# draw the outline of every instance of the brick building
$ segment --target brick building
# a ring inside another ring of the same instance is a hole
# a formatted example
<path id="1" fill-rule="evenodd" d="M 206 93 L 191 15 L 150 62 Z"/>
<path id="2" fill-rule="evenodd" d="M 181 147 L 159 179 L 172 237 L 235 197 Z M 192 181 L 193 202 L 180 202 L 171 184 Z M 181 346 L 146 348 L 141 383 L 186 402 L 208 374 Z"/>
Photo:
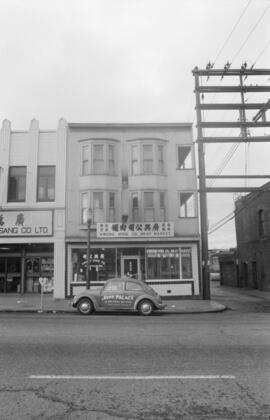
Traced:
<path id="1" fill-rule="evenodd" d="M 266 191 L 270 188 L 270 183 L 267 183 L 260 192 L 253 192 L 245 196 L 238 199 L 235 203 L 235 218 L 237 245 L 237 256 L 239 268 L 239 286 L 242 287 L 256 288 L 268 291 L 270 290 L 270 191 Z"/>

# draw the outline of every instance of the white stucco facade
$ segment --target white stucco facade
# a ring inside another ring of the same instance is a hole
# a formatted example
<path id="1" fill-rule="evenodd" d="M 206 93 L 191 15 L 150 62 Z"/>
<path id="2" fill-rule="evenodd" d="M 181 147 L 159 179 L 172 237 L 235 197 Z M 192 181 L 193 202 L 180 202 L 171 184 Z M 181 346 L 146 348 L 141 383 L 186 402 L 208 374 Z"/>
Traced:
<path id="1" fill-rule="evenodd" d="M 48 291 L 52 289 L 55 298 L 65 298 L 65 238 L 66 160 L 67 126 L 65 120 L 60 120 L 56 130 L 40 130 L 38 120 L 32 120 L 28 131 L 12 131 L 10 122 L 4 119 L 0 133 L 0 256 L 1 260 L 0 269 L 0 293 L 16 292 L 21 293 L 39 292 L 38 278 L 42 276 L 49 279 Z M 45 174 L 42 178 L 42 170 Z M 46 177 L 46 171 L 50 174 Z M 50 196 L 46 198 L 48 191 Z"/>

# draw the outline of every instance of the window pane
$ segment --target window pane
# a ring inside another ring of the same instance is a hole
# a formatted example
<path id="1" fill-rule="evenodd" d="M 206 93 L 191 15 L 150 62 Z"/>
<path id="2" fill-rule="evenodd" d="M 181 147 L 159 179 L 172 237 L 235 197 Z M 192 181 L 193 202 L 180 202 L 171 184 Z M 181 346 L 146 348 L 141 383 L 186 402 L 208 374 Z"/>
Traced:
<path id="1" fill-rule="evenodd" d="M 132 146 L 131 152 L 132 154 L 132 175 L 135 175 L 139 173 L 138 156 L 138 146 Z"/>
<path id="2" fill-rule="evenodd" d="M 152 145 L 143 145 L 143 172 L 146 173 L 152 173 L 153 171 L 153 160 Z"/>
<path id="3" fill-rule="evenodd" d="M 110 291 L 115 292 L 122 291 L 123 289 L 123 282 L 111 281 L 112 282 L 108 282 L 104 288 L 104 291 Z"/>
<path id="4" fill-rule="evenodd" d="M 144 217 L 145 221 L 148 222 L 154 221 L 154 209 L 152 208 L 145 208 Z"/>
<path id="5" fill-rule="evenodd" d="M 82 175 L 86 175 L 90 173 L 89 156 L 89 146 L 83 146 L 82 151 Z"/>
<path id="6" fill-rule="evenodd" d="M 9 170 L 8 196 L 8 201 L 25 201 L 26 193 L 26 167 L 24 166 L 22 167 L 10 167 Z"/>
<path id="7" fill-rule="evenodd" d="M 135 221 L 139 221 L 139 209 L 138 194 L 136 193 L 132 193 L 131 197 L 132 203 L 132 220 Z"/>
<path id="8" fill-rule="evenodd" d="M 94 159 L 103 159 L 103 145 L 94 145 L 93 147 L 93 151 Z"/>
<path id="9" fill-rule="evenodd" d="M 145 192 L 144 195 L 144 203 L 145 207 L 153 207 L 154 205 L 154 193 L 152 192 Z"/>
<path id="10" fill-rule="evenodd" d="M 158 172 L 162 174 L 163 172 L 164 174 L 164 166 L 163 149 L 164 149 L 163 146 L 158 146 Z"/>
<path id="11" fill-rule="evenodd" d="M 187 169 L 192 168 L 191 149 L 191 147 L 189 146 L 179 146 L 178 149 L 178 168 L 181 169 Z"/>
<path id="12" fill-rule="evenodd" d="M 102 209 L 103 207 L 103 193 L 101 192 L 94 192 L 93 195 L 93 199 L 94 209 Z"/>
<path id="13" fill-rule="evenodd" d="M 164 208 L 165 206 L 165 194 L 164 192 L 160 192 L 160 208 Z"/>
<path id="14" fill-rule="evenodd" d="M 167 279 L 180 279 L 179 258 L 179 248 L 152 248 L 147 250 L 147 278 L 150 279 L 158 278 Z"/>
<path id="15" fill-rule="evenodd" d="M 136 193 L 132 194 L 132 208 L 137 208 L 139 207 L 138 202 L 138 195 L 139 194 Z"/>
<path id="16" fill-rule="evenodd" d="M 40 201 L 54 201 L 55 197 L 55 166 L 39 166 L 38 169 L 38 194 L 37 200 Z"/>
<path id="17" fill-rule="evenodd" d="M 82 193 L 81 196 L 81 223 L 86 223 L 87 221 L 87 217 L 88 203 L 88 194 L 86 193 Z"/>
<path id="18" fill-rule="evenodd" d="M 152 159 L 152 145 L 143 145 L 143 153 L 144 159 Z"/>
<path id="19" fill-rule="evenodd" d="M 93 145 L 93 170 L 95 174 L 105 173 L 104 172 L 104 149 L 103 145 Z"/>
<path id="20" fill-rule="evenodd" d="M 114 147 L 113 145 L 109 145 L 109 152 L 108 150 L 109 158 L 109 174 L 114 174 L 115 172 L 115 158 Z"/>
<path id="21" fill-rule="evenodd" d="M 142 291 L 143 289 L 140 284 L 132 282 L 126 282 L 126 290 L 129 291 Z"/>
<path id="22" fill-rule="evenodd" d="M 154 221 L 154 193 L 152 192 L 145 192 L 144 195 L 144 217 L 145 221 Z"/>
<path id="23" fill-rule="evenodd" d="M 181 251 L 181 255 L 182 273 L 182 277 L 183 279 L 187 279 L 192 278 L 192 255 L 191 248 L 182 248 Z"/>
<path id="24" fill-rule="evenodd" d="M 104 216 L 103 197 L 103 193 L 101 192 L 94 192 L 93 195 L 93 199 L 94 217 L 94 223 L 96 223 L 104 221 Z"/>
<path id="25" fill-rule="evenodd" d="M 110 208 L 114 208 L 115 206 L 115 193 L 113 192 L 109 192 L 109 206 Z"/>
<path id="26" fill-rule="evenodd" d="M 180 217 L 195 217 L 195 209 L 194 194 L 192 193 L 181 193 L 180 196 Z"/>

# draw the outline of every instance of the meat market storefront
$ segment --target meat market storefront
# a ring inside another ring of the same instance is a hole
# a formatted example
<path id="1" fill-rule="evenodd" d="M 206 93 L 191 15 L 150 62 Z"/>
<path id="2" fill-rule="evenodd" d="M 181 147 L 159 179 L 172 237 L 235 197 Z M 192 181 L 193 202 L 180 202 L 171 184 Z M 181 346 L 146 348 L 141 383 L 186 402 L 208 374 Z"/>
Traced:
<path id="1" fill-rule="evenodd" d="M 143 280 L 150 285 L 162 296 L 168 296 L 198 297 L 200 293 L 198 265 L 198 253 L 199 241 L 190 239 L 185 240 L 174 236 L 174 228 L 171 222 L 151 223 L 97 223 L 96 231 L 91 232 L 90 255 L 90 287 L 95 288 L 100 287 L 110 278 L 125 276 L 129 276 Z M 67 243 L 67 278 L 67 294 L 71 296 L 86 288 L 87 247 L 86 243 L 74 242 Z"/>
<path id="2" fill-rule="evenodd" d="M 54 252 L 53 229 L 53 211 L 28 211 L 20 210 L 18 211 L 10 210 L 0 212 L 0 293 L 40 293 L 40 288 L 39 277 L 45 277 L 48 279 L 46 283 L 45 292 L 52 292 L 54 283 Z"/>

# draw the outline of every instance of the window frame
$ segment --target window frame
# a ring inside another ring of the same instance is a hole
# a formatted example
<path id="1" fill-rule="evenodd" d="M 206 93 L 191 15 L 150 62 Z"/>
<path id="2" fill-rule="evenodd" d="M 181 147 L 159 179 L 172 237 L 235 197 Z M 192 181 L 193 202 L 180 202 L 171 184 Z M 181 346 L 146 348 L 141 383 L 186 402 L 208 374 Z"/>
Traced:
<path id="1" fill-rule="evenodd" d="M 53 202 L 55 201 L 55 197 L 56 189 L 55 191 L 56 177 L 56 166 L 54 165 L 39 165 L 37 169 L 37 186 L 36 201 L 39 202 Z M 39 197 L 40 179 L 40 170 L 45 168 L 53 168 L 54 170 L 54 172 L 52 176 L 42 176 L 42 178 L 46 178 L 46 195 L 44 199 L 43 199 Z M 48 190 L 49 190 L 48 186 L 48 182 L 49 178 L 52 178 L 54 182 L 53 183 L 53 189 L 54 195 L 53 193 L 53 198 L 49 198 L 48 195 Z"/>
<path id="2" fill-rule="evenodd" d="M 141 138 L 137 139 L 129 140 L 130 144 L 129 155 L 129 172 L 131 176 L 142 175 L 166 175 L 166 144 L 168 140 L 161 139 L 157 138 Z M 151 148 L 151 152 L 146 150 L 146 148 Z M 150 165 L 150 170 L 147 169 L 147 165 Z"/>
<path id="3" fill-rule="evenodd" d="M 143 143 L 142 146 L 142 173 L 147 175 L 156 173 L 155 172 L 154 169 L 155 158 L 154 160 L 154 143 Z M 145 148 L 151 148 L 150 154 L 150 158 L 147 154 L 150 152 L 145 153 Z M 151 168 L 152 169 L 148 170 L 146 168 L 150 163 Z"/>
<path id="4" fill-rule="evenodd" d="M 7 202 L 25 202 L 26 200 L 27 179 L 27 166 L 23 165 L 14 166 L 16 165 L 12 166 L 9 166 L 8 181 Z M 23 196 L 25 196 L 21 199 L 18 198 L 19 194 L 19 189 L 20 185 L 16 187 L 16 195 L 15 199 L 11 194 L 11 188 L 12 190 L 11 181 L 11 173 L 12 169 L 24 169 L 24 174 L 22 175 L 13 175 L 12 178 L 16 178 L 16 182 L 18 185 L 21 180 L 22 180 L 23 184 Z"/>
<path id="5" fill-rule="evenodd" d="M 158 191 L 159 207 L 159 215 L 161 223 L 166 221 L 166 207 L 167 209 L 166 202 L 166 191 Z M 163 193 L 163 206 L 161 206 L 161 196 Z M 163 216 L 162 213 L 162 212 L 164 212 Z"/>
<path id="6" fill-rule="evenodd" d="M 89 140 L 81 140 L 80 151 L 80 176 L 99 175 L 117 175 L 117 140 L 109 139 L 108 140 L 102 139 L 100 141 L 97 139 L 93 139 Z M 95 151 L 95 147 L 102 147 L 102 158 L 97 155 L 97 159 L 94 154 L 99 152 Z M 88 171 L 85 170 L 85 166 L 88 161 Z M 97 170 L 98 161 L 100 165 L 100 169 Z M 86 150 L 85 156 L 84 154 L 84 150 Z"/>
<path id="7" fill-rule="evenodd" d="M 196 218 L 197 216 L 197 204 L 195 191 L 179 191 L 178 194 L 178 206 L 179 204 L 178 217 L 181 219 L 187 218 L 189 219 Z M 183 195 L 184 194 L 190 194 L 191 197 L 193 197 L 193 213 L 192 215 L 188 215 L 188 213 L 189 213 L 187 204 L 185 204 L 184 213 L 184 215 L 181 214 L 181 195 Z"/>
<path id="8" fill-rule="evenodd" d="M 155 221 L 155 191 L 143 191 L 143 212 L 144 222 L 151 222 Z M 153 198 L 152 203 L 153 201 L 153 205 L 151 206 L 147 206 L 146 208 L 146 194 L 151 194 Z M 153 216 L 151 220 L 148 220 L 148 218 L 146 218 L 146 211 L 150 209 L 152 209 L 152 214 Z"/>
<path id="9" fill-rule="evenodd" d="M 190 170 L 194 169 L 193 149 L 193 146 L 190 144 L 178 144 L 176 145 L 177 151 L 176 149 L 177 166 L 176 164 L 177 170 Z M 190 155 L 190 162 L 188 166 L 185 165 L 185 160 L 183 161 L 183 165 L 180 165 L 179 154 L 179 149 L 183 148 L 182 149 L 187 148 L 185 149 L 189 148 L 190 150 L 185 159 Z"/>

